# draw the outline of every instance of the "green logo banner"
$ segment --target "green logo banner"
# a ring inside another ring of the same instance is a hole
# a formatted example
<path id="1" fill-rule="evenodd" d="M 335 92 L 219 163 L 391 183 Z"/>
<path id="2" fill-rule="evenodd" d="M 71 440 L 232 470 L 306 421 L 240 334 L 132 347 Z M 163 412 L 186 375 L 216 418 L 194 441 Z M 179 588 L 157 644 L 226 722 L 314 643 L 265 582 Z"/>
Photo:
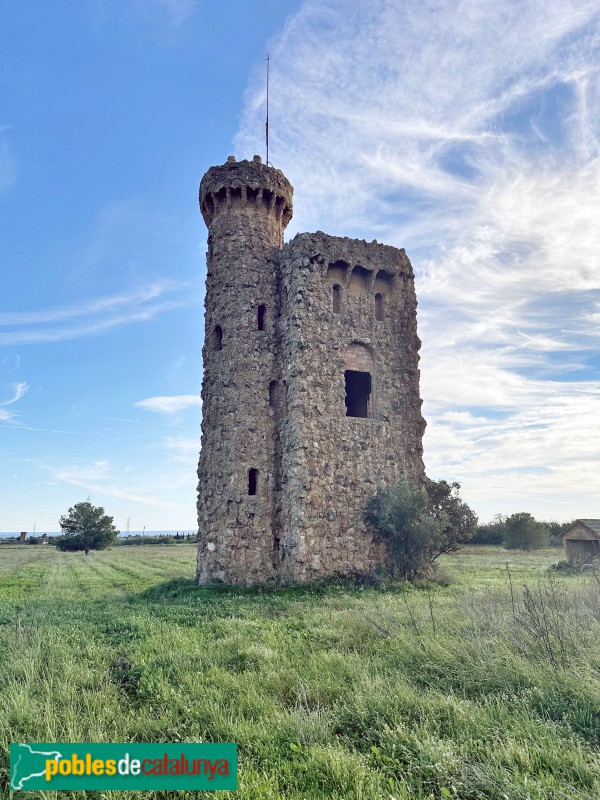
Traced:
<path id="1" fill-rule="evenodd" d="M 233 743 L 153 743 L 149 744 L 131 743 L 118 744 L 76 743 L 10 744 L 10 786 L 13 791 L 40 790 L 125 790 L 150 789 L 237 790 L 237 745 Z"/>

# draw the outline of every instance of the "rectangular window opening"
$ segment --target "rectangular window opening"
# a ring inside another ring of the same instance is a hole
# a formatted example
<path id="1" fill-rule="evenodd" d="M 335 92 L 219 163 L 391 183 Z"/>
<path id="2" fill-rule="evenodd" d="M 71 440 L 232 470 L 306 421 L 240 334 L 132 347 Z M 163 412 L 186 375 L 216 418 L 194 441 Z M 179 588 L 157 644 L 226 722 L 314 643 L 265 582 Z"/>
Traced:
<path id="1" fill-rule="evenodd" d="M 253 496 L 257 494 L 258 471 L 255 467 L 248 470 L 248 495 Z"/>
<path id="2" fill-rule="evenodd" d="M 257 330 L 261 331 L 265 331 L 265 323 L 266 305 L 260 304 L 257 311 Z"/>
<path id="3" fill-rule="evenodd" d="M 332 286 L 332 307 L 333 313 L 340 313 L 341 307 L 341 287 L 338 283 Z"/>
<path id="4" fill-rule="evenodd" d="M 345 398 L 346 408 L 346 416 L 352 417 L 367 418 L 371 416 L 371 373 L 351 370 L 345 370 L 345 384 L 346 394 Z"/>

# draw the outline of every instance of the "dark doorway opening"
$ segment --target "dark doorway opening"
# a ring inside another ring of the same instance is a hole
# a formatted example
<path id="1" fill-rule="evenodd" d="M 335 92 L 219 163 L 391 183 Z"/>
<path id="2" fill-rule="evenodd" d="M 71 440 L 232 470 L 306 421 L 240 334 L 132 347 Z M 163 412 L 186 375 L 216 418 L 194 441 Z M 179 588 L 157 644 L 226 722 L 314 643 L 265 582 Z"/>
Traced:
<path id="1" fill-rule="evenodd" d="M 214 351 L 222 351 L 222 339 L 223 335 L 221 326 L 217 325 L 214 329 Z"/>
<path id="2" fill-rule="evenodd" d="M 369 418 L 371 409 L 371 374 L 368 372 L 363 372 L 351 370 L 345 370 L 345 381 L 346 395 L 345 399 L 346 407 L 346 415 L 352 417 Z"/>
<path id="3" fill-rule="evenodd" d="M 256 495 L 257 491 L 258 471 L 255 467 L 248 470 L 248 495 Z"/>

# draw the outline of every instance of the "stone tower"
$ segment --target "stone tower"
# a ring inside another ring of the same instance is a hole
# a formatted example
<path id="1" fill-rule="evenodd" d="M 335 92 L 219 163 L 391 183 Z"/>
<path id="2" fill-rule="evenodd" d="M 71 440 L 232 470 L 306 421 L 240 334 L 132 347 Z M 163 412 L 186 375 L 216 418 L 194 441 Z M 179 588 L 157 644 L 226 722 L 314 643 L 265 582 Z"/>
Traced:
<path id="1" fill-rule="evenodd" d="M 380 244 L 329 236 L 323 233 L 300 234 L 284 246 L 283 232 L 292 215 L 292 187 L 281 171 L 263 164 L 257 155 L 252 162 L 229 159 L 225 165 L 210 168 L 200 184 L 200 208 L 208 229 L 202 428 L 198 496 L 199 535 L 197 581 L 203 583 L 218 581 L 242 585 L 268 581 L 295 583 L 333 574 L 371 573 L 386 563 L 386 547 L 374 540 L 362 517 L 365 502 L 378 488 L 404 477 L 423 481 L 422 439 L 425 423 L 420 412 L 416 302 L 412 267 L 403 250 Z"/>

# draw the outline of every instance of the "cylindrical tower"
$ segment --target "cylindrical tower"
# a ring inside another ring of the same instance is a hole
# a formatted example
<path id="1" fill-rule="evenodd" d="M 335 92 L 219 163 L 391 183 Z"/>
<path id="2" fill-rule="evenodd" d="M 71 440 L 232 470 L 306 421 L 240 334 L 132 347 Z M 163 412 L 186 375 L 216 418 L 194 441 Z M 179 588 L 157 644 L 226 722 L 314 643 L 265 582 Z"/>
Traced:
<path id="1" fill-rule="evenodd" d="M 281 171 L 262 164 L 259 155 L 251 161 L 236 162 L 231 156 L 225 165 L 209 168 L 200 184 L 200 209 L 209 232 L 208 241 L 205 316 L 202 441 L 198 473 L 198 506 L 199 532 L 197 581 L 250 584 L 276 577 L 279 539 L 274 527 L 275 494 L 277 490 L 278 434 L 277 404 L 273 388 L 281 370 L 278 361 L 278 328 L 280 269 L 279 256 L 283 243 L 283 232 L 292 215 L 292 187 Z"/>

